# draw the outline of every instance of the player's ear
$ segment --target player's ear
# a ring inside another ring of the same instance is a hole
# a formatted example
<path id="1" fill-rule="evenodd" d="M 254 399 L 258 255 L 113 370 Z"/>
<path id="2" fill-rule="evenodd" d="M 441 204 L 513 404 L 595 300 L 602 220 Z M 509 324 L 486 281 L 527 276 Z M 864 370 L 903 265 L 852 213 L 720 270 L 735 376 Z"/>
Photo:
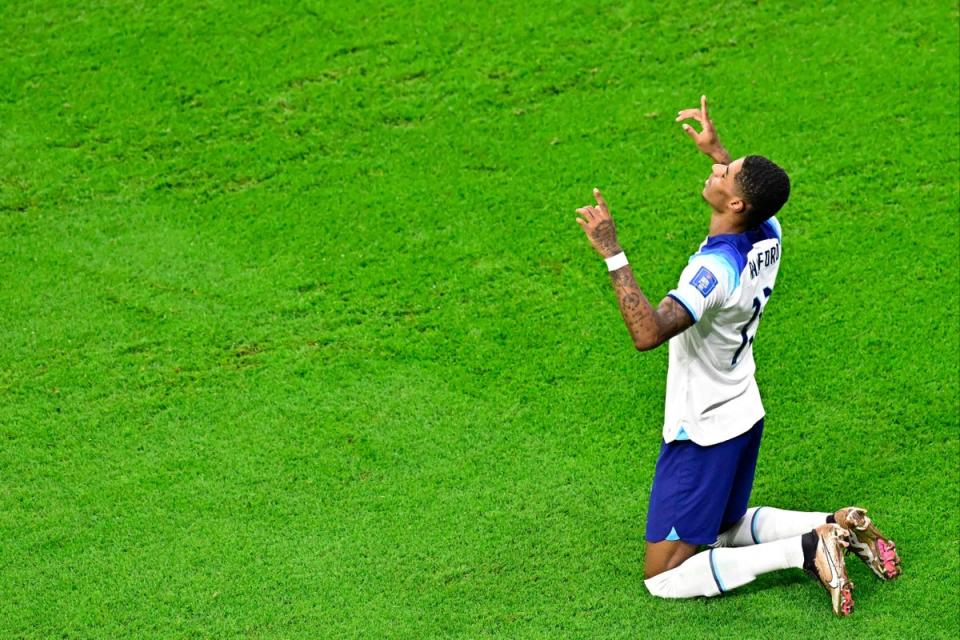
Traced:
<path id="1" fill-rule="evenodd" d="M 742 199 L 738 198 L 733 198 L 728 202 L 728 206 L 731 211 L 738 214 L 742 214 L 746 213 L 746 204 Z"/>

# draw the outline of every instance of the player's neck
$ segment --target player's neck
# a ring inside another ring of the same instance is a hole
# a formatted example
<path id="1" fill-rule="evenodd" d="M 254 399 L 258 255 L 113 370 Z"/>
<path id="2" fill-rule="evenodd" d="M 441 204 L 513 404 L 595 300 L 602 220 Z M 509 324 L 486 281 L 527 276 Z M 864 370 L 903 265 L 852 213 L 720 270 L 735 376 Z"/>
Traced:
<path id="1" fill-rule="evenodd" d="M 742 233 L 745 230 L 739 216 L 730 212 L 722 212 L 713 210 L 708 233 L 709 237 L 718 235 Z"/>

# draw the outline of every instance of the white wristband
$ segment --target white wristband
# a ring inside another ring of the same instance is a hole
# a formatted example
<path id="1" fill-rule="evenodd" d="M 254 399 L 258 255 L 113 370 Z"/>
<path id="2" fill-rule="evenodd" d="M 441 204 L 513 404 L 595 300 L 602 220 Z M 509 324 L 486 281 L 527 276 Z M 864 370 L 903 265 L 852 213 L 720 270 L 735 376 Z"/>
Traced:
<path id="1" fill-rule="evenodd" d="M 629 264 L 625 254 L 622 250 L 620 253 L 605 259 L 609 272 L 615 271 Z"/>

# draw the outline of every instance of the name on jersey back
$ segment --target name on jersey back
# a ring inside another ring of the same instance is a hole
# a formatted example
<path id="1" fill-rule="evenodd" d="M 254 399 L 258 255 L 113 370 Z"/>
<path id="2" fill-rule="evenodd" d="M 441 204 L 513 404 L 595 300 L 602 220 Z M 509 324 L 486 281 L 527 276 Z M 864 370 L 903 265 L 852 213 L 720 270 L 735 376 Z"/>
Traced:
<path id="1" fill-rule="evenodd" d="M 751 278 L 756 278 L 759 274 L 762 268 L 773 266 L 779 260 L 780 254 L 780 245 L 776 244 L 770 248 L 765 250 L 761 253 L 757 253 L 756 260 L 751 260 L 749 263 L 750 274 Z"/>

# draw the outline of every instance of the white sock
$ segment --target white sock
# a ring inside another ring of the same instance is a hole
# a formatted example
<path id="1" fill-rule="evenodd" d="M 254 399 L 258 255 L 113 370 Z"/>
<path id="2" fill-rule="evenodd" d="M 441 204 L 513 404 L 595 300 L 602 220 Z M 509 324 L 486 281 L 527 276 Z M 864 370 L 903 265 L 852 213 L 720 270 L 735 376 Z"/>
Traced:
<path id="1" fill-rule="evenodd" d="M 800 535 L 791 538 L 739 548 L 720 548 L 707 550 L 695 555 L 677 567 L 646 580 L 645 584 L 652 595 L 665 598 L 686 598 L 700 596 L 715 596 L 753 581 L 758 575 L 785 568 L 802 568 L 804 559 Z"/>
<path id="2" fill-rule="evenodd" d="M 826 523 L 827 513 L 787 511 L 771 507 L 754 507 L 747 510 L 745 516 L 728 529 L 720 534 L 716 543 L 711 546 L 722 547 L 741 547 L 794 537 L 808 532 L 818 526 Z"/>

